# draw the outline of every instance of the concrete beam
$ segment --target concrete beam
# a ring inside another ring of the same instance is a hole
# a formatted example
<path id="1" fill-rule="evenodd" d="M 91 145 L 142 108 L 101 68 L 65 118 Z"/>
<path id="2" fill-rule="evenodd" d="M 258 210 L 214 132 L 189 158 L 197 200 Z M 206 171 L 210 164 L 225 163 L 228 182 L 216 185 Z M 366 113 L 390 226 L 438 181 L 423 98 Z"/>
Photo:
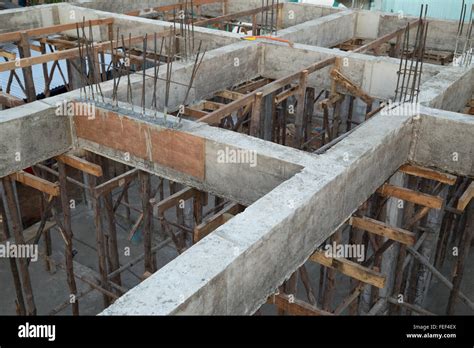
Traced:
<path id="1" fill-rule="evenodd" d="M 426 108 L 421 108 L 421 117 L 418 123 L 410 160 L 414 163 L 426 167 L 432 167 L 458 175 L 470 176 L 474 176 L 474 118 L 471 116 L 444 111 Z"/>
<path id="2" fill-rule="evenodd" d="M 29 103 L 0 113 L 0 177 L 3 177 L 68 151 L 72 146 L 72 141 L 68 117 L 61 117 L 56 115 L 56 107 L 40 102 Z"/>
<path id="3" fill-rule="evenodd" d="M 245 205 L 249 205 L 301 170 L 305 162 L 310 159 L 310 155 L 300 156 L 296 160 L 286 148 L 275 144 L 270 145 L 263 141 L 232 132 L 184 120 L 178 127 L 176 117 L 168 116 L 169 123 L 174 129 L 164 127 L 164 120 L 161 112 L 156 118 L 150 110 L 145 118 L 130 116 L 130 110 L 122 109 L 121 114 L 103 109 L 97 109 L 95 120 L 80 116 L 74 116 L 73 127 L 76 140 L 75 147 L 83 148 L 126 164 L 149 172 L 229 199 Z"/>
<path id="4" fill-rule="evenodd" d="M 263 304 L 271 293 L 301 265 L 305 262 L 315 249 L 349 218 L 354 211 L 387 179 L 408 159 L 413 125 L 410 116 L 396 118 L 378 115 L 324 155 L 314 157 L 305 169 L 280 185 L 221 227 L 122 297 L 113 305 L 104 311 L 103 315 L 232 314 L 252 314 Z M 303 152 L 292 149 L 287 149 L 298 158 Z"/>
<path id="5" fill-rule="evenodd" d="M 343 11 L 308 21 L 280 31 L 278 33 L 278 37 L 288 40 L 292 42 L 323 47 L 331 47 L 348 40 L 354 37 L 354 30 L 356 26 L 357 13 L 352 11 Z"/>

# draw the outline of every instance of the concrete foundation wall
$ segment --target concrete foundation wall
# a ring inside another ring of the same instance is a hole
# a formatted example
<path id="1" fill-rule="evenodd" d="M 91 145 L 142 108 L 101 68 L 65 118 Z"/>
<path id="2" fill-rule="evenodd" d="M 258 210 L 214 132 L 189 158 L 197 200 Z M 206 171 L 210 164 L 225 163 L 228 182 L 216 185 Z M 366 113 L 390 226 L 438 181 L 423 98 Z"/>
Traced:
<path id="1" fill-rule="evenodd" d="M 37 163 L 51 158 L 57 155 L 64 153 L 72 147 L 72 141 L 68 117 L 56 116 L 56 107 L 38 101 L 33 103 L 6 110 L 0 112 L 0 178 L 31 166 Z"/>
<path id="2" fill-rule="evenodd" d="M 187 103 L 191 104 L 207 97 L 211 97 L 215 92 L 232 87 L 234 85 L 259 76 L 261 67 L 260 47 L 244 42 L 223 47 L 206 53 L 195 79 L 191 90 L 187 99 Z M 168 105 L 170 111 L 175 111 L 183 104 L 187 89 L 190 82 L 194 61 L 186 63 L 174 63 L 171 87 L 170 98 Z M 160 79 L 157 84 L 157 96 L 158 110 L 164 110 L 165 104 L 165 91 L 166 65 L 162 65 L 158 74 Z M 132 76 L 131 81 L 133 93 L 133 104 L 141 107 L 142 74 L 138 72 Z M 153 76 L 154 72 L 153 68 L 147 70 L 145 81 L 146 107 L 150 109 L 153 98 L 154 81 Z M 120 84 L 118 92 L 118 100 L 127 102 L 127 85 L 125 82 Z M 102 89 L 106 97 L 111 97 L 113 89 L 113 80 L 102 84 Z M 235 65 L 238 58 L 238 66 Z"/>
<path id="3" fill-rule="evenodd" d="M 114 40 L 118 27 L 120 35 L 124 35 L 125 40 L 130 34 L 133 36 L 143 36 L 146 32 L 151 38 L 155 32 L 157 34 L 170 29 L 170 23 L 163 21 L 138 17 L 134 17 L 102 11 L 84 8 L 67 4 L 58 6 L 58 11 L 61 24 L 80 22 L 84 17 L 86 21 L 102 18 L 114 18 Z M 194 27 L 195 43 L 195 50 L 199 45 L 199 43 L 202 39 L 202 49 L 210 50 L 240 41 L 240 35 L 231 33 L 218 31 L 200 27 Z M 94 27 L 93 35 L 95 40 L 109 41 L 108 26 Z M 150 39 L 148 45 L 148 50 L 154 50 L 153 39 Z M 76 38 L 76 29 L 65 33 Z M 132 45 L 139 50 L 143 50 L 143 43 Z M 181 39 L 181 51 L 184 51 L 184 43 Z M 85 35 L 89 36 L 88 28 Z M 157 41 L 161 45 L 161 38 Z M 167 51 L 165 44 L 164 54 Z M 74 14 L 73 18 L 70 14 Z"/>
<path id="4" fill-rule="evenodd" d="M 311 4 L 305 4 L 285 3 L 283 7 L 282 20 L 283 27 L 287 28 L 325 16 L 340 12 L 345 10 L 333 7 L 313 5 Z"/>
<path id="5" fill-rule="evenodd" d="M 46 26 L 55 25 L 60 23 L 58 13 L 58 5 L 52 4 L 50 5 L 44 5 L 32 7 L 4 10 L 0 11 L 0 32 L 7 32 L 31 29 Z"/>
<path id="6" fill-rule="evenodd" d="M 428 49 L 442 50 L 449 51 L 454 51 L 456 41 L 458 22 L 445 20 L 431 19 L 429 17 L 429 27 L 426 45 Z M 382 36 L 401 28 L 406 27 L 407 23 L 417 20 L 419 17 L 404 17 L 400 19 L 397 14 L 392 15 L 390 14 L 380 13 L 379 30 L 378 35 Z M 410 31 L 411 43 L 414 43 L 416 35 L 416 28 Z"/>
<path id="7" fill-rule="evenodd" d="M 357 12 L 358 17 L 357 18 L 357 24 L 355 32 L 355 37 L 359 38 L 370 39 L 374 40 L 379 37 L 379 31 L 380 13 L 372 11 L 367 11 L 361 10 Z"/>
<path id="8" fill-rule="evenodd" d="M 474 93 L 474 68 L 449 67 L 444 69 L 438 74 L 427 81 L 420 87 L 421 91 L 419 97 L 419 101 L 422 105 L 443 110 L 458 112 L 462 112 L 467 104 L 471 99 Z"/>
<path id="9" fill-rule="evenodd" d="M 433 167 L 459 175 L 474 176 L 474 119 L 471 115 L 466 115 L 426 108 L 421 109 L 422 116 L 417 125 L 416 137 L 410 160 L 417 164 L 427 167 Z"/>
<path id="10" fill-rule="evenodd" d="M 309 21 L 278 32 L 278 36 L 289 41 L 299 43 L 323 47 L 331 47 L 348 40 L 354 37 L 354 29 L 356 25 L 357 13 L 350 11 L 342 11 L 344 12 L 339 12 Z"/>
<path id="11" fill-rule="evenodd" d="M 178 3 L 174 0 L 98 0 L 72 0 L 68 1 L 75 5 L 92 9 L 120 13 L 124 13 L 137 10 L 143 10 L 151 8 L 175 4 Z M 229 13 L 234 13 L 256 8 L 261 6 L 261 0 L 232 0 L 228 2 L 227 8 Z M 217 3 L 211 4 L 200 5 L 203 12 L 212 16 L 219 16 L 223 15 L 222 8 L 222 3 Z"/>
<path id="12" fill-rule="evenodd" d="M 397 80 L 397 72 L 399 68 L 399 60 L 391 58 L 369 56 L 353 53 L 304 45 L 294 45 L 299 49 L 297 50 L 281 45 L 265 45 L 264 76 L 274 78 L 281 78 L 297 71 L 317 62 L 327 58 L 336 56 L 341 58 L 343 63 L 341 69 L 344 74 L 371 96 L 381 99 L 389 99 L 394 97 Z M 310 86 L 320 89 L 329 89 L 331 85 L 331 79 L 329 74 L 331 67 L 327 67 L 310 75 L 309 80 Z M 422 79 L 422 83 L 439 72 L 440 67 L 428 64 L 425 64 Z M 340 90 L 343 94 L 345 90 Z M 276 60 L 274 57 L 280 57 Z M 343 60 L 347 57 L 347 61 Z"/>

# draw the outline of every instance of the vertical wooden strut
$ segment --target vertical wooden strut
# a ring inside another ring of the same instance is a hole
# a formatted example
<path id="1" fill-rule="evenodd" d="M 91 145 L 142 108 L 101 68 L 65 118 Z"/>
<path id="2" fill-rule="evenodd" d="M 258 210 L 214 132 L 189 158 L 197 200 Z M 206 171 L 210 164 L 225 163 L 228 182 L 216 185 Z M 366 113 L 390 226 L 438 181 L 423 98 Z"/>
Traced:
<path id="1" fill-rule="evenodd" d="M 101 287 L 107 290 L 110 290 L 108 279 L 105 245 L 105 240 L 102 228 L 100 201 L 95 195 L 91 195 L 92 206 L 94 215 L 94 223 L 96 231 L 96 239 L 97 251 L 99 263 L 99 272 L 101 280 Z M 97 184 L 97 179 L 94 175 L 88 174 L 88 181 L 90 188 L 91 192 L 93 192 Z M 103 293 L 103 297 L 104 307 L 107 307 L 111 304 L 112 298 Z M 88 160 L 91 161 L 93 155 L 90 153 L 88 153 Z"/>
<path id="2" fill-rule="evenodd" d="M 145 272 L 153 273 L 156 271 L 154 259 L 152 251 L 152 206 L 150 202 L 151 194 L 151 178 L 149 174 L 140 170 L 139 175 L 140 188 L 142 201 L 143 219 L 143 230 L 144 252 L 145 256 L 144 258 L 145 268 Z"/>
<path id="3" fill-rule="evenodd" d="M 453 282 L 452 280 L 453 286 L 449 299 L 447 310 L 447 315 L 454 315 L 455 307 L 459 294 L 462 280 L 465 268 L 466 260 L 468 258 L 469 252 L 473 238 L 474 232 L 474 201 L 471 201 L 466 210 L 464 218 L 463 224 L 461 225 L 464 230 L 460 239 L 459 244 L 459 248 L 458 259 L 455 266 L 454 271 Z"/>
<path id="4" fill-rule="evenodd" d="M 303 131 L 305 115 L 305 101 L 307 81 L 309 73 L 307 69 L 301 72 L 299 84 L 299 92 L 297 95 L 297 104 L 295 120 L 295 132 L 294 147 L 299 149 L 302 145 L 304 138 Z"/>
<path id="5" fill-rule="evenodd" d="M 27 101 L 32 102 L 36 100 L 36 94 L 33 77 L 32 68 L 30 67 L 26 67 L 22 69 L 25 83 L 25 87 L 27 96 Z M 31 57 L 30 45 L 28 40 L 28 36 L 26 32 L 22 32 L 20 41 L 18 43 L 18 47 L 19 53 L 21 58 L 27 58 Z"/>
<path id="6" fill-rule="evenodd" d="M 67 180 L 66 167 L 64 163 L 58 160 L 58 166 L 60 189 L 60 196 L 63 215 L 64 223 L 63 221 L 64 235 L 66 238 L 65 259 L 68 287 L 69 285 L 70 295 L 74 295 L 74 302 L 71 303 L 73 315 L 79 315 L 79 304 L 77 300 L 77 288 L 74 275 L 73 260 L 73 236 L 71 222 L 70 204 L 67 195 Z"/>
<path id="7" fill-rule="evenodd" d="M 250 130 L 250 135 L 254 136 L 255 137 L 260 137 L 260 125 L 261 113 L 262 105 L 263 93 L 259 92 L 255 95 L 255 100 L 252 107 L 251 123 Z"/>
<path id="8" fill-rule="evenodd" d="M 6 203 L 4 207 L 6 212 L 11 217 L 11 226 L 13 230 L 16 244 L 21 245 L 25 244 L 22 225 L 16 204 L 12 185 L 14 184 L 9 177 L 2 178 L 6 199 Z M 34 299 L 27 260 L 26 258 L 19 258 L 18 261 L 20 267 L 20 271 L 26 303 L 26 315 L 35 316 L 37 312 Z"/>
<path id="9" fill-rule="evenodd" d="M 111 189 L 104 193 L 103 199 L 107 217 L 108 225 L 108 232 L 109 267 L 109 273 L 113 272 L 120 268 L 119 255 L 118 251 L 117 236 L 115 217 L 114 209 L 113 206 L 112 189 Z M 104 179 L 106 180 L 110 179 L 110 172 L 108 159 L 102 157 L 102 168 L 104 175 Z M 120 274 L 115 275 L 111 280 L 115 283 L 121 286 L 121 278 Z"/>
<path id="10" fill-rule="evenodd" d="M 334 295 L 336 278 L 336 270 L 329 268 L 327 271 L 327 275 L 326 288 L 324 292 L 322 303 L 322 308 L 327 311 L 331 312 L 331 307 Z M 341 241 L 342 234 L 340 229 L 339 231 L 335 232 L 331 238 L 331 242 L 335 242 L 338 245 Z"/>
<path id="11" fill-rule="evenodd" d="M 10 257 L 9 260 L 10 266 L 15 288 L 16 296 L 16 311 L 18 315 L 24 316 L 26 313 L 26 311 L 21 282 L 17 264 L 15 258 Z M 2 201 L 0 199 L 0 214 L 2 217 L 3 233 L 2 241 L 6 241 L 9 236 L 9 231 L 6 214 L 4 208 Z"/>

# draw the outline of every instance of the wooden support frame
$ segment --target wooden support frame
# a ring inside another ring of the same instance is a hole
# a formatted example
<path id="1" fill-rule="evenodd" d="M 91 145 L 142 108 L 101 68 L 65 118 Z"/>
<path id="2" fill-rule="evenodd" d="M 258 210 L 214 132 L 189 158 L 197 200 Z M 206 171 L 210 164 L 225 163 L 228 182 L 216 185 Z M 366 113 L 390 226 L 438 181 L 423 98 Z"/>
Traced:
<path id="1" fill-rule="evenodd" d="M 58 51 L 33 57 L 18 59 L 14 61 L 8 61 L 0 64 L 0 72 L 15 70 L 18 68 L 23 68 L 30 67 L 36 64 L 41 64 L 53 61 L 75 58 L 79 57 L 79 47 L 68 49 L 62 51 Z M 108 52 L 122 45 L 122 43 L 113 40 L 108 42 L 94 43 L 91 49 L 95 52 Z M 143 42 L 144 36 L 136 36 L 131 38 L 132 39 L 127 38 L 123 41 L 129 46 L 132 44 Z M 173 32 L 168 29 L 161 32 L 157 33 L 156 37 L 158 38 L 169 37 Z M 148 41 L 154 39 L 154 35 L 148 35 Z"/>
<path id="2" fill-rule="evenodd" d="M 461 196 L 458 201 L 457 205 L 457 209 L 461 211 L 464 211 L 470 202 L 474 197 L 474 181 L 472 181 L 466 190 Z"/>
<path id="3" fill-rule="evenodd" d="M 22 67 L 23 76 L 25 85 L 26 95 L 28 102 L 32 102 L 36 100 L 37 92 L 36 94 L 35 86 L 32 69 L 31 67 Z M 26 32 L 21 32 L 19 38 L 18 44 L 18 49 L 21 59 L 30 59 L 31 55 L 31 50 L 30 45 L 29 38 Z"/>
<path id="4" fill-rule="evenodd" d="M 374 234 L 379 235 L 398 242 L 411 246 L 415 244 L 416 235 L 412 232 L 399 228 L 390 226 L 385 223 L 371 218 L 365 217 L 353 217 L 349 220 L 349 224 L 354 227 Z"/>
<path id="5" fill-rule="evenodd" d="M 402 34 L 403 34 L 406 29 L 406 26 L 395 31 L 385 35 L 375 40 L 352 51 L 352 52 L 357 53 L 362 53 L 375 49 L 385 43 L 397 37 Z M 411 29 L 416 26 L 417 26 L 422 22 L 418 19 L 408 24 L 409 28 Z"/>
<path id="6" fill-rule="evenodd" d="M 309 316 L 332 316 L 335 314 L 325 311 L 307 303 L 296 298 L 292 295 L 290 296 L 286 294 L 275 294 L 268 299 L 267 303 L 276 305 L 279 309 L 292 315 Z"/>
<path id="7" fill-rule="evenodd" d="M 62 162 L 67 165 L 74 168 L 86 173 L 92 175 L 96 177 L 102 177 L 103 173 L 102 167 L 98 165 L 76 156 L 68 154 L 64 154 L 56 157 L 56 160 Z"/>
<path id="8" fill-rule="evenodd" d="M 67 276 L 67 280 L 70 293 L 76 299 L 72 303 L 72 315 L 79 316 L 79 303 L 76 298 L 77 294 L 77 287 L 74 274 L 73 253 L 73 237 L 70 204 L 67 193 L 67 182 L 66 165 L 59 161 L 58 166 L 60 189 L 60 199 L 62 210 L 64 235 L 66 239 L 65 252 L 65 265 Z"/>
<path id="9" fill-rule="evenodd" d="M 371 269 L 361 266 L 361 265 L 343 258 L 331 258 L 326 256 L 324 252 L 320 251 L 317 251 L 311 255 L 310 260 L 318 263 L 328 268 L 335 269 L 341 273 L 365 283 L 369 284 L 378 288 L 384 288 L 386 279 L 382 274 Z"/>
<path id="10" fill-rule="evenodd" d="M 46 35 L 56 34 L 62 32 L 70 30 L 76 30 L 76 25 L 82 26 L 83 22 L 75 22 L 73 23 L 61 24 L 57 25 L 38 28 L 30 29 L 25 30 L 5 33 L 0 34 L 0 42 L 8 42 L 19 41 L 23 33 L 27 35 L 30 38 L 34 38 Z M 85 23 L 85 27 L 89 27 L 89 25 L 95 26 L 113 24 L 115 19 L 111 18 L 106 18 L 104 19 L 97 19 L 88 21 Z"/>
<path id="11" fill-rule="evenodd" d="M 25 185 L 47 194 L 56 197 L 60 196 L 60 189 L 58 183 L 52 183 L 44 179 L 38 177 L 32 174 L 22 171 L 9 175 L 12 179 Z"/>
<path id="12" fill-rule="evenodd" d="M 370 105 L 373 103 L 374 99 L 348 78 L 344 75 L 337 69 L 332 69 L 330 74 L 334 81 L 342 86 L 355 96 L 363 100 L 366 104 Z"/>
<path id="13" fill-rule="evenodd" d="M 183 3 L 175 3 L 177 4 L 165 5 L 151 8 L 129 11 L 124 14 L 131 16 L 140 16 L 146 14 L 148 14 L 154 12 L 169 12 L 175 10 L 179 10 L 183 7 Z M 199 7 L 203 5 L 207 5 L 211 4 L 222 3 L 226 1 L 227 0 L 194 0 L 193 3 L 194 6 Z M 196 11 L 199 12 L 201 11 Z"/>
<path id="14" fill-rule="evenodd" d="M 199 191 L 193 188 L 187 188 L 173 194 L 161 201 L 152 205 L 156 206 L 158 211 L 158 215 L 164 214 L 166 210 L 173 208 L 180 204 L 180 201 L 185 201 L 190 199 L 196 196 Z"/>
<path id="15" fill-rule="evenodd" d="M 216 93 L 215 94 L 216 97 L 220 97 L 226 99 L 231 100 L 233 101 L 238 100 L 245 96 L 244 94 L 234 91 L 227 90 L 223 90 Z"/>
<path id="16" fill-rule="evenodd" d="M 24 100 L 22 99 L 20 99 L 8 93 L 1 91 L 0 92 L 0 105 L 2 105 L 11 108 L 19 106 L 25 104 Z"/>
<path id="17" fill-rule="evenodd" d="M 261 13 L 262 11 L 266 11 L 270 10 L 274 8 L 278 9 L 280 7 L 276 4 L 272 5 L 261 7 L 254 9 L 238 12 L 217 17 L 213 18 L 206 19 L 194 22 L 194 25 L 199 26 L 207 26 L 212 24 L 216 24 L 233 20 L 243 17 L 246 17 Z"/>
<path id="18" fill-rule="evenodd" d="M 457 177 L 453 175 L 445 173 L 442 173 L 438 171 L 410 164 L 406 164 L 400 167 L 399 171 L 406 174 L 423 178 L 437 181 L 451 186 L 456 183 Z"/>
<path id="19" fill-rule="evenodd" d="M 193 240 L 196 243 L 211 233 L 219 227 L 228 221 L 231 217 L 236 215 L 244 210 L 244 207 L 236 203 L 233 203 L 227 207 L 216 214 L 208 218 L 199 225 L 195 227 Z"/>
<path id="20" fill-rule="evenodd" d="M 254 136 L 255 137 L 260 137 L 261 130 L 260 127 L 260 122 L 262 110 L 262 107 L 263 93 L 259 92 L 255 94 L 255 100 L 252 105 L 252 110 L 250 128 L 250 135 Z"/>
<path id="21" fill-rule="evenodd" d="M 125 173 L 114 178 L 95 187 L 94 192 L 95 197 L 99 197 L 103 194 L 109 192 L 115 188 L 122 187 L 128 183 L 132 181 L 138 176 L 139 170 L 137 169 L 133 169 Z"/>
<path id="22" fill-rule="evenodd" d="M 143 171 L 139 171 L 138 175 L 140 184 L 140 193 L 142 202 L 143 220 L 143 230 L 144 252 L 144 260 L 145 272 L 155 273 L 156 269 L 156 260 L 152 251 L 152 222 L 153 210 L 152 206 L 150 202 L 151 196 L 151 175 L 148 173 Z"/>
<path id="23" fill-rule="evenodd" d="M 16 244 L 21 245 L 26 244 L 23 235 L 23 229 L 20 215 L 19 215 L 17 207 L 13 188 L 14 182 L 10 177 L 5 177 L 0 181 L 2 181 L 5 194 L 4 207 L 7 216 L 9 216 L 9 224 L 13 232 Z M 35 303 L 29 270 L 27 260 L 24 258 L 18 258 L 19 268 L 19 277 L 20 277 L 24 294 L 24 298 L 26 306 L 26 314 L 32 316 L 36 315 L 37 311 Z"/>
<path id="24" fill-rule="evenodd" d="M 441 197 L 429 195 L 404 188 L 395 186 L 389 184 L 385 184 L 381 187 L 376 192 L 385 197 L 393 197 L 420 205 L 430 208 L 435 209 L 441 209 L 444 201 Z"/>
<path id="25" fill-rule="evenodd" d="M 295 119 L 295 134 L 293 147 L 300 149 L 304 141 L 304 131 L 305 111 L 306 103 L 305 105 L 306 90 L 309 73 L 309 70 L 303 70 L 300 75 L 299 84 L 299 90 L 296 98 L 297 100 L 297 105 Z"/>
<path id="26" fill-rule="evenodd" d="M 241 108 L 246 106 L 254 102 L 257 93 L 262 93 L 262 98 L 290 84 L 301 77 L 301 73 L 306 70 L 308 71 L 308 75 L 335 63 L 336 61 L 336 57 L 331 57 L 315 63 L 297 72 L 275 81 L 269 83 L 257 89 L 238 100 L 234 101 L 198 120 L 200 122 L 204 122 L 210 124 L 218 124 L 223 118 L 227 117 L 235 111 L 237 111 Z M 238 91 L 243 91 L 244 89 L 239 88 Z"/>

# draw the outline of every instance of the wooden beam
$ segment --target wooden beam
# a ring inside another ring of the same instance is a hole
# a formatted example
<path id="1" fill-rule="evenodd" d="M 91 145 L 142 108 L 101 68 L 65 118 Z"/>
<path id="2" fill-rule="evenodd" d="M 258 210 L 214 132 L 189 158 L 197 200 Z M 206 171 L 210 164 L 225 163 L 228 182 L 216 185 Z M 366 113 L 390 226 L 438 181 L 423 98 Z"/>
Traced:
<path id="1" fill-rule="evenodd" d="M 261 87 L 239 99 L 211 113 L 205 117 L 199 120 L 199 122 L 204 122 L 210 124 L 215 124 L 220 122 L 224 118 L 241 108 L 246 106 L 254 101 L 257 93 L 262 92 L 262 98 L 290 84 L 294 81 L 299 79 L 302 71 L 307 70 L 309 74 L 335 63 L 337 57 L 331 57 L 315 63 L 295 73 L 289 75 L 281 79 L 272 82 Z M 1 63 L 0 65 L 0 73 L 1 71 Z"/>
<path id="2" fill-rule="evenodd" d="M 194 23 L 194 25 L 199 26 L 207 26 L 211 24 L 215 24 L 217 23 L 229 21 L 240 18 L 245 17 L 251 16 L 254 14 L 262 13 L 262 11 L 267 11 L 272 9 L 273 6 L 273 8 L 277 8 L 277 4 L 268 6 L 261 7 L 254 9 L 238 12 L 213 18 L 201 20 Z"/>
<path id="3" fill-rule="evenodd" d="M 203 118 L 209 114 L 209 113 L 204 111 L 195 109 L 191 107 L 186 107 L 185 110 L 184 115 L 189 117 L 199 119 Z"/>
<path id="4" fill-rule="evenodd" d="M 162 214 L 163 213 L 167 210 L 177 206 L 180 204 L 180 201 L 185 201 L 192 198 L 198 194 L 198 190 L 197 190 L 193 188 L 187 188 L 180 191 L 153 205 L 157 207 L 159 212 L 158 215 Z"/>
<path id="5" fill-rule="evenodd" d="M 334 81 L 341 85 L 346 89 L 352 94 L 357 97 L 358 97 L 364 101 L 365 103 L 370 105 L 373 101 L 374 99 L 364 91 L 352 81 L 344 75 L 338 70 L 337 69 L 333 69 L 330 74 Z"/>
<path id="6" fill-rule="evenodd" d="M 275 96 L 275 104 L 279 104 L 290 97 L 298 93 L 300 89 L 299 86 L 292 86 L 291 88 L 287 89 L 284 91 Z"/>
<path id="7" fill-rule="evenodd" d="M 67 192 L 67 181 L 66 179 L 67 175 L 66 171 L 67 169 L 65 164 L 59 161 L 58 166 L 60 188 L 60 200 L 63 218 L 63 232 L 66 239 L 65 252 L 65 268 L 67 276 L 67 281 L 69 289 L 69 294 L 75 297 L 77 296 L 77 285 L 75 280 L 73 259 L 74 255 L 73 246 L 73 236 L 70 204 Z M 79 302 L 76 300 L 71 303 L 72 309 L 72 313 L 75 317 L 79 315 Z"/>
<path id="8" fill-rule="evenodd" d="M 59 196 L 60 192 L 59 185 L 58 183 L 52 183 L 44 179 L 38 177 L 29 173 L 22 171 L 14 173 L 10 176 L 12 179 L 25 185 L 33 188 L 47 194 L 55 197 Z"/>
<path id="9" fill-rule="evenodd" d="M 358 53 L 363 53 L 370 50 L 374 49 L 387 42 L 395 38 L 406 30 L 406 26 L 404 27 L 399 29 L 390 33 L 389 33 L 354 50 L 351 52 Z M 410 29 L 418 25 L 421 22 L 418 18 L 418 20 L 413 21 L 408 25 Z"/>
<path id="10" fill-rule="evenodd" d="M 457 177 L 453 175 L 436 171 L 435 170 L 418 166 L 409 164 L 406 164 L 400 167 L 399 171 L 406 174 L 423 178 L 437 181 L 451 186 L 456 183 Z"/>
<path id="11" fill-rule="evenodd" d="M 19 41 L 21 38 L 21 34 L 25 33 L 28 37 L 33 38 L 41 36 L 46 35 L 56 34 L 65 31 L 72 30 L 76 30 L 76 25 L 82 26 L 83 22 L 76 22 L 72 23 L 62 24 L 51 26 L 12 32 L 4 33 L 0 34 L 0 42 L 8 42 Z M 107 18 L 103 19 L 98 19 L 85 22 L 85 27 L 89 27 L 89 22 L 92 26 L 112 24 L 115 20 L 112 18 Z"/>
<path id="12" fill-rule="evenodd" d="M 326 108 L 331 106 L 335 104 L 343 99 L 343 97 L 341 94 L 337 93 L 336 93 L 327 98 L 326 98 L 320 101 L 319 103 L 321 108 Z"/>
<path id="13" fill-rule="evenodd" d="M 386 279 L 381 273 L 375 271 L 348 260 L 344 258 L 335 258 L 327 257 L 324 252 L 320 251 L 316 251 L 312 256 L 311 254 L 310 260 L 318 263 L 328 268 L 335 269 L 343 274 L 363 282 L 374 286 L 378 288 L 384 288 Z"/>
<path id="14" fill-rule="evenodd" d="M 285 294 L 272 295 L 268 300 L 267 303 L 276 305 L 280 309 L 292 315 L 307 316 L 333 316 L 333 314 L 327 311 L 318 308 L 310 304 Z"/>
<path id="15" fill-rule="evenodd" d="M 133 169 L 129 171 L 95 187 L 94 192 L 95 197 L 99 197 L 103 194 L 112 190 L 119 187 L 123 187 L 126 183 L 130 182 L 135 179 L 138 175 L 138 169 Z"/>
<path id="16" fill-rule="evenodd" d="M 473 180 L 466 190 L 458 200 L 457 209 L 461 211 L 464 211 L 465 209 L 473 198 L 474 198 L 474 182 Z"/>
<path id="17" fill-rule="evenodd" d="M 418 192 L 412 190 L 391 185 L 385 183 L 382 187 L 377 190 L 379 194 L 385 197 L 393 197 L 420 205 L 428 207 L 434 209 L 441 209 L 443 204 L 443 200 L 441 197 L 435 196 L 430 195 Z"/>
<path id="18" fill-rule="evenodd" d="M 177 3 L 175 4 L 167 5 L 149 8 L 137 10 L 130 11 L 125 13 L 126 15 L 133 16 L 140 16 L 154 12 L 167 12 L 180 9 L 184 6 L 183 5 L 182 3 Z M 194 0 L 193 2 L 193 6 L 200 6 L 209 4 L 220 3 L 221 3 L 227 0 Z"/>
<path id="19" fill-rule="evenodd" d="M 228 116 L 233 112 L 241 108 L 246 106 L 254 101 L 254 93 L 247 95 L 244 97 L 231 103 L 226 105 L 219 109 L 198 120 L 200 122 L 211 124 L 218 124 L 224 118 Z"/>
<path id="20" fill-rule="evenodd" d="M 25 104 L 24 100 L 21 99 L 13 96 L 10 94 L 0 91 L 0 105 L 2 105 L 11 108 Z"/>
<path id="21" fill-rule="evenodd" d="M 3 57 L 7 58 L 9 60 L 15 60 L 17 56 L 16 55 L 15 53 L 10 52 L 3 49 L 0 49 L 0 56 Z"/>
<path id="22" fill-rule="evenodd" d="M 244 94 L 233 91 L 227 90 L 222 90 L 224 91 L 220 91 L 215 94 L 216 97 L 221 97 L 225 99 L 232 100 L 238 100 L 245 96 L 244 95 Z"/>
<path id="23" fill-rule="evenodd" d="M 30 67 L 37 64 L 42 64 L 48 62 L 79 57 L 79 48 L 72 48 L 70 49 L 64 50 L 27 58 L 18 59 L 14 61 L 9 61 L 4 63 L 0 63 L 0 72 L 13 70 L 20 68 Z M 109 42 L 94 43 L 91 49 L 95 52 L 107 52 L 112 50 L 112 44 L 115 50 L 118 44 L 119 48 L 122 44 L 121 42 L 113 41 Z M 126 46 L 136 43 L 142 43 L 145 36 L 137 36 L 130 39 L 125 39 Z M 159 38 L 168 37 L 171 33 L 170 29 L 157 33 L 156 37 Z M 154 39 L 154 35 L 149 35 L 148 40 Z"/>
<path id="24" fill-rule="evenodd" d="M 298 149 L 300 149 L 303 143 L 304 139 L 304 135 L 303 130 L 304 132 L 305 110 L 305 101 L 307 82 L 309 73 L 307 70 L 303 70 L 300 75 L 299 84 L 299 92 L 296 97 L 297 106 L 295 118 L 295 130 L 294 141 L 293 146 Z"/>
<path id="25" fill-rule="evenodd" d="M 226 104 L 219 103 L 210 101 L 204 101 L 202 107 L 207 110 L 214 111 L 219 109 L 225 106 Z"/>
<path id="26" fill-rule="evenodd" d="M 35 85 L 31 66 L 22 68 L 26 92 L 27 100 L 28 102 L 32 102 L 36 100 L 37 93 L 36 95 Z M 20 39 L 18 43 L 18 49 L 21 59 L 30 59 L 31 55 L 31 51 L 29 39 L 28 35 L 24 32 L 20 32 Z"/>
<path id="27" fill-rule="evenodd" d="M 141 198 L 142 202 L 143 220 L 143 236 L 144 258 L 144 262 L 145 272 L 155 273 L 156 269 L 156 259 L 152 251 L 152 225 L 153 209 L 150 203 L 151 195 L 151 175 L 148 173 L 143 171 L 139 171 L 140 193 Z"/>
<path id="28" fill-rule="evenodd" d="M 86 160 L 76 156 L 68 154 L 56 156 L 56 160 L 64 163 L 69 166 L 91 175 L 98 177 L 101 177 L 103 174 L 102 167 L 99 165 L 90 162 Z"/>
<path id="29" fill-rule="evenodd" d="M 252 105 L 252 110 L 250 126 L 250 135 L 256 137 L 260 137 L 261 132 L 260 128 L 261 122 L 260 122 L 262 110 L 262 101 L 263 95 L 261 92 L 257 92 L 255 96 L 255 100 Z"/>
<path id="30" fill-rule="evenodd" d="M 387 300 L 389 303 L 403 307 L 404 307 L 410 310 L 426 316 L 434 316 L 435 314 L 426 310 L 421 307 L 417 305 L 410 304 L 405 302 L 400 302 L 396 299 L 392 297 L 388 297 Z"/>
<path id="31" fill-rule="evenodd" d="M 33 244 L 37 234 L 39 228 L 41 223 L 41 221 L 40 221 L 36 223 L 23 230 L 23 237 L 26 244 Z M 43 228 L 43 233 L 48 231 L 54 227 L 56 227 L 56 222 L 50 221 L 46 221 Z M 10 244 L 15 242 L 13 237 L 12 236 L 9 240 Z"/>
<path id="32" fill-rule="evenodd" d="M 416 235 L 412 232 L 399 228 L 390 226 L 382 222 L 366 217 L 361 218 L 357 217 L 352 217 L 349 222 L 353 227 L 370 232 L 407 245 L 411 246 L 415 244 Z"/>
<path id="33" fill-rule="evenodd" d="M 236 203 L 233 203 L 226 208 L 222 210 L 216 214 L 207 219 L 199 225 L 195 227 L 194 232 L 194 241 L 195 243 L 202 239 L 211 233 L 219 227 L 227 222 L 231 217 L 236 215 L 244 210 L 242 206 Z"/>
<path id="34" fill-rule="evenodd" d="M 272 81 L 271 80 L 267 78 L 263 78 L 256 81 L 254 81 L 247 83 L 242 86 L 238 87 L 233 91 L 244 94 L 250 93 L 270 83 Z"/>

